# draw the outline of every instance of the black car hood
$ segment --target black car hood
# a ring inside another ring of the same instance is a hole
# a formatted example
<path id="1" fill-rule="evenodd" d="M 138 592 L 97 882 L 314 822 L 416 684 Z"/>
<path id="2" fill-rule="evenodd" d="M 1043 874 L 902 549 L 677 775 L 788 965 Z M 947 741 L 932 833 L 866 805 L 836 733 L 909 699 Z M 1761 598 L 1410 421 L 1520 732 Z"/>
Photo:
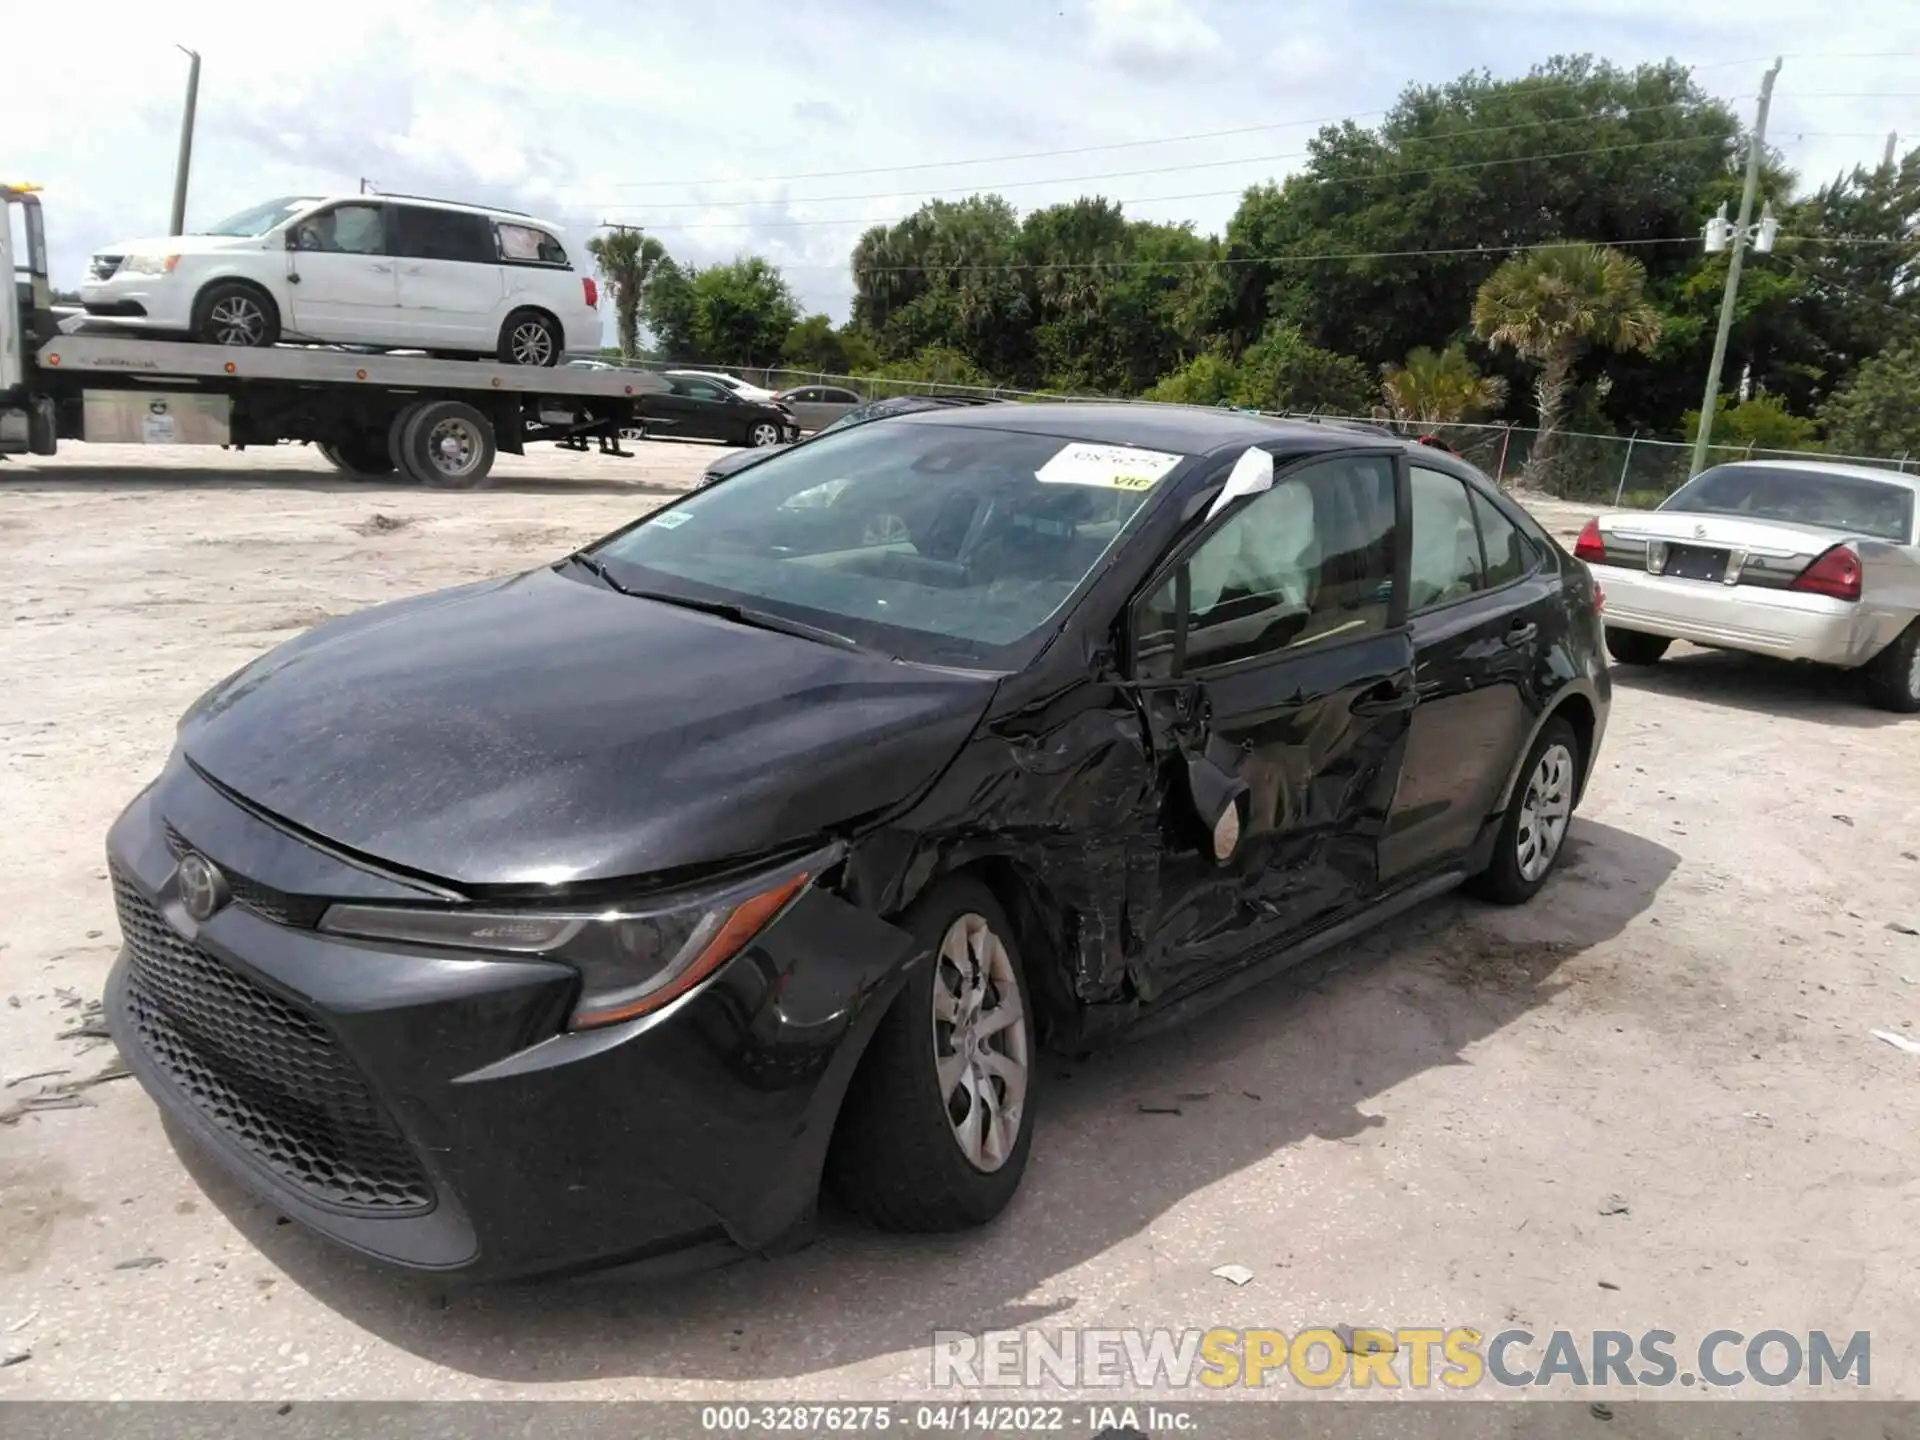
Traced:
<path id="1" fill-rule="evenodd" d="M 317 628 L 260 658 L 199 700 L 182 721 L 180 744 L 196 767 L 257 806 L 342 847 L 460 886 L 567 884 L 709 864 L 806 841 L 837 825 L 906 800 L 941 771 L 986 710 L 993 678 L 923 669 L 617 593 L 572 575 L 544 569 L 375 608 Z"/>

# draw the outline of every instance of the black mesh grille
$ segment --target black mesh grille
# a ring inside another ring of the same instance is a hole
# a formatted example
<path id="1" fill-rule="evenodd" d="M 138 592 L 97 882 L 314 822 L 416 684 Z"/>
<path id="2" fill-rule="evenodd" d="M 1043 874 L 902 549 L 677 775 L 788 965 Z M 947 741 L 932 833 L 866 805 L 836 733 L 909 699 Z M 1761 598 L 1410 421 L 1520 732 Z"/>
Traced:
<path id="1" fill-rule="evenodd" d="M 427 1209 L 434 1201 L 426 1175 L 354 1065 L 319 1022 L 180 937 L 144 896 L 116 871 L 113 877 L 119 919 L 130 957 L 125 1015 L 146 1053 L 207 1118 L 281 1177 L 320 1201 L 343 1208 L 392 1216 Z"/>
<path id="2" fill-rule="evenodd" d="M 274 923 L 305 928 L 317 928 L 328 902 L 289 894 L 235 874 L 222 865 L 222 873 L 226 879 L 234 902 Z M 166 845 L 176 861 L 195 847 L 169 823 L 165 828 Z"/>

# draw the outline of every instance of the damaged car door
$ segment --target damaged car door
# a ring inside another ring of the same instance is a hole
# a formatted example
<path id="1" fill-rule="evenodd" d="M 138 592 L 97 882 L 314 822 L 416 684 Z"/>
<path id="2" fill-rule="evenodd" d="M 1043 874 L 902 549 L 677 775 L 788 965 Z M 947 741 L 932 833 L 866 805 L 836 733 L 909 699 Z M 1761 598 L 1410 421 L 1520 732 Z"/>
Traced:
<path id="1" fill-rule="evenodd" d="M 1376 891 L 1380 842 L 1397 784 L 1415 692 L 1413 649 L 1400 585 L 1402 489 L 1392 454 L 1363 452 L 1315 460 L 1275 476 L 1270 487 L 1228 506 L 1174 550 L 1144 587 L 1130 614 L 1130 651 L 1160 779 L 1162 850 L 1144 971 L 1157 993 L 1180 991 L 1262 957 Z"/>

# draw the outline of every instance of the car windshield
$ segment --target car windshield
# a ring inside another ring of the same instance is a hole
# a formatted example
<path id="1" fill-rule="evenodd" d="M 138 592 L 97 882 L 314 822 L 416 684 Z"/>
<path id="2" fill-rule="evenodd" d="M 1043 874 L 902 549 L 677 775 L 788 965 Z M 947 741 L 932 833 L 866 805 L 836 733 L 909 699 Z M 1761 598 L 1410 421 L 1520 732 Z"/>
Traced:
<path id="1" fill-rule="evenodd" d="M 1659 508 L 1665 511 L 1739 516 L 1804 524 L 1857 533 L 1905 545 L 1913 540 L 1914 491 L 1904 486 L 1861 477 L 1807 469 L 1730 465 L 1708 469 L 1680 489 Z"/>
<path id="2" fill-rule="evenodd" d="M 848 412 L 817 432 L 816 438 L 854 427 L 896 413 L 913 413 L 890 402 L 880 401 L 861 406 Z"/>
<path id="3" fill-rule="evenodd" d="M 264 234 L 303 209 L 317 203 L 313 198 L 289 197 L 270 201 L 232 215 L 199 233 L 207 235 L 233 237 L 254 237 Z"/>
<path id="4" fill-rule="evenodd" d="M 907 660 L 1002 667 L 1049 626 L 1152 493 L 1169 482 L 1184 456 L 969 426 L 910 423 L 859 427 L 788 450 L 701 491 L 609 539 L 592 553 L 618 585 L 782 613 Z"/>

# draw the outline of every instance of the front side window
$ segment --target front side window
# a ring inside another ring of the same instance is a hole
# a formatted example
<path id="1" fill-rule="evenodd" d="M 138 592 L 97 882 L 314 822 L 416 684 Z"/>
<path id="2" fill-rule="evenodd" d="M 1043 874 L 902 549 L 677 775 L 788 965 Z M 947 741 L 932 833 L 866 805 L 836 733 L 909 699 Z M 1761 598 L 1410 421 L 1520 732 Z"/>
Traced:
<path id="1" fill-rule="evenodd" d="M 387 243 L 384 206 L 379 205 L 344 204 L 321 211 L 299 225 L 294 232 L 295 248 L 310 252 L 379 255 L 387 253 Z"/>
<path id="2" fill-rule="evenodd" d="M 1395 503 L 1392 461 L 1384 457 L 1366 456 L 1319 463 L 1279 479 L 1272 489 L 1255 497 L 1198 545 L 1145 602 L 1137 616 L 1136 666 L 1145 677 L 1206 668 L 1385 629 L 1390 609 L 1394 556 Z"/>
<path id="3" fill-rule="evenodd" d="M 1867 535 L 1899 544 L 1914 543 L 1914 491 L 1905 486 L 1864 477 L 1784 467 L 1733 464 L 1708 469 L 1682 487 L 1659 508 L 1664 511 L 1735 516 L 1802 524 Z"/>
<path id="4" fill-rule="evenodd" d="M 1183 456 L 1076 443 L 1059 437 L 967 427 L 899 423 L 855 428 L 777 454 L 639 524 L 595 550 L 613 578 L 629 588 L 680 593 L 785 613 L 904 659 L 1000 667 L 1044 639 L 1078 589 L 1158 487 L 1173 484 Z"/>
<path id="5" fill-rule="evenodd" d="M 492 263 L 494 259 L 489 221 L 484 216 L 413 206 L 395 207 L 397 252 L 406 257 L 472 263 Z"/>
<path id="6" fill-rule="evenodd" d="M 724 401 L 732 398 L 730 392 L 715 384 L 701 380 L 682 380 L 675 383 L 682 394 L 693 398 L 709 400 Z"/>

